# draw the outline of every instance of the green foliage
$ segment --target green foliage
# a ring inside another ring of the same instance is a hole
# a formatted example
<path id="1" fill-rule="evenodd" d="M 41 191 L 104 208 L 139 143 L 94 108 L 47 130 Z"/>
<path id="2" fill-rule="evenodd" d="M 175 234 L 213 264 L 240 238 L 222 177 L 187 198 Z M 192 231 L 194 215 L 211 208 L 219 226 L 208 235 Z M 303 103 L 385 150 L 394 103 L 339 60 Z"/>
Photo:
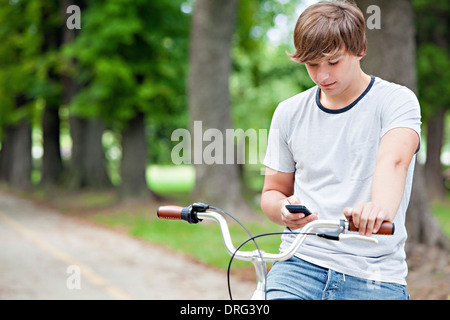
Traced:
<path id="1" fill-rule="evenodd" d="M 418 51 L 417 71 L 419 75 L 419 97 L 422 107 L 422 112 L 426 120 L 432 113 L 439 108 L 450 108 L 450 96 L 447 94 L 442 94 L 450 92 L 450 76 L 448 72 L 450 69 L 450 62 L 448 48 L 441 48 L 432 43 L 428 43 L 421 46 Z"/>
<path id="2" fill-rule="evenodd" d="M 22 1 L 10 2 L 2 0 L 0 4 L 1 8 L 0 13 L 0 48 L 0 128 L 15 122 L 30 114 L 30 108 L 21 108 L 19 111 L 16 107 L 18 96 L 29 98 L 28 99 L 32 97 L 33 88 L 37 85 L 37 81 L 34 75 L 37 72 L 39 59 L 40 49 L 43 40 L 43 36 L 39 31 L 41 24 L 39 12 L 40 12 L 41 1 L 30 1 L 26 2 Z"/>
<path id="3" fill-rule="evenodd" d="M 246 129 L 250 128 L 261 129 L 268 129 L 275 109 L 280 102 L 313 86 L 314 84 L 310 79 L 304 66 L 294 63 L 286 54 L 282 47 L 264 47 L 259 51 L 252 52 L 251 55 L 246 54 L 238 47 L 233 50 L 235 62 L 235 71 L 232 76 L 231 83 L 231 89 L 233 101 L 233 115 L 236 127 Z"/>
<path id="4" fill-rule="evenodd" d="M 270 43 L 267 35 L 276 25 L 275 20 L 280 16 L 289 18 L 293 26 L 297 17 L 294 13 L 297 5 L 302 1 L 283 1 L 249 0 L 241 2 L 238 15 L 238 24 L 235 36 L 235 45 L 232 52 L 234 71 L 232 75 L 230 88 L 232 96 L 234 126 L 240 128 L 268 129 L 275 108 L 282 101 L 314 85 L 307 74 L 306 69 L 302 66 L 292 62 L 286 53 L 291 41 L 278 46 Z"/>
<path id="5" fill-rule="evenodd" d="M 4 127 L 25 118 L 32 119 L 35 126 L 40 125 L 42 110 L 49 105 L 62 106 L 62 86 L 59 76 L 73 77 L 78 83 L 80 90 L 71 102 L 64 120 L 68 119 L 67 114 L 85 117 L 101 117 L 116 137 L 114 143 L 119 145 L 121 132 L 138 111 L 146 114 L 150 163 L 171 164 L 170 151 L 176 143 L 170 140 L 172 132 L 177 128 L 189 127 L 186 92 L 190 22 L 195 0 L 106 0 L 86 1 L 86 7 L 81 8 L 81 28 L 75 41 L 62 47 L 58 46 L 66 29 L 65 20 L 68 16 L 58 0 L 0 0 L 0 104 L 0 142 Z M 284 51 L 291 51 L 292 40 L 283 40 L 280 45 L 270 42 L 268 36 L 280 20 L 287 19 L 288 28 L 282 33 L 290 36 L 297 17 L 296 9 L 302 0 L 246 0 L 240 2 L 232 51 L 233 71 L 230 82 L 234 128 L 268 129 L 274 109 L 279 102 L 312 86 L 304 67 L 291 61 Z M 449 68 L 448 47 L 441 44 L 447 41 L 449 1 L 414 0 L 417 19 L 418 58 L 419 94 L 425 117 L 437 107 L 448 107 L 449 76 L 446 72 Z M 22 101 L 21 107 L 17 108 L 19 97 Z"/>
<path id="6" fill-rule="evenodd" d="M 417 55 L 417 66 L 419 97 L 422 107 L 422 111 L 425 121 L 437 110 L 450 108 L 450 99 L 447 93 L 450 88 L 450 77 L 447 71 L 450 67 L 448 35 L 450 31 L 450 2 L 446 1 L 436 1 L 414 0 L 413 3 L 415 12 L 416 36 L 418 44 Z"/>
<path id="7" fill-rule="evenodd" d="M 72 102 L 72 112 L 85 117 L 99 116 L 110 124 L 121 128 L 138 112 L 143 112 L 151 116 L 156 123 L 164 121 L 167 115 L 174 117 L 185 107 L 184 94 L 184 78 L 187 62 L 186 53 L 188 34 L 188 16 L 180 11 L 181 0 L 163 1 L 144 1 L 119 0 L 117 1 L 94 1 L 89 3 L 83 14 L 83 24 L 81 32 L 74 42 L 65 48 L 66 58 L 76 59 L 79 64 L 79 78 L 82 89 Z"/>
<path id="8" fill-rule="evenodd" d="M 171 134 L 176 128 L 187 126 L 187 106 L 185 82 L 188 58 L 187 52 L 189 38 L 190 16 L 181 11 L 182 0 L 137 0 L 120 0 L 116 1 L 91 1 L 82 13 L 82 28 L 75 41 L 64 48 L 63 53 L 68 70 L 72 70 L 72 74 L 77 80 L 81 89 L 71 102 L 70 108 L 71 114 L 83 117 L 101 117 L 113 131 L 121 132 L 138 112 L 142 112 L 146 115 L 150 163 L 166 163 L 170 162 Z"/>
<path id="9" fill-rule="evenodd" d="M 52 77 L 56 72 L 60 63 L 56 49 L 61 21 L 59 13 L 58 0 L 46 0 L 12 1 L 0 0 L 0 7 L 0 58 L 0 142 L 3 138 L 1 131 L 9 125 L 13 125 L 24 118 L 36 121 L 44 104 L 59 101 L 61 93 L 61 85 Z"/>

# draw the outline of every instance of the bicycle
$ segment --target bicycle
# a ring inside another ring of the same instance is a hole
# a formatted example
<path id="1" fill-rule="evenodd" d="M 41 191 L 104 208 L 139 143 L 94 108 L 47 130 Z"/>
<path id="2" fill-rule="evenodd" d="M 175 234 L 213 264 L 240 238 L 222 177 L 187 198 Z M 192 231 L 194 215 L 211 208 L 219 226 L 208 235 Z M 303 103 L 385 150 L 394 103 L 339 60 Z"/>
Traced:
<path id="1" fill-rule="evenodd" d="M 234 217 L 230 214 L 222 210 L 203 203 L 195 203 L 187 207 L 175 206 L 160 206 L 157 210 L 157 216 L 162 219 L 177 220 L 184 220 L 191 224 L 196 224 L 204 220 L 212 220 L 218 223 L 221 231 L 226 250 L 231 256 L 227 274 L 228 286 L 230 300 L 232 297 L 230 283 L 230 270 L 232 259 L 237 259 L 250 262 L 254 265 L 256 274 L 256 288 L 250 300 L 266 300 L 266 287 L 267 263 L 272 263 L 286 260 L 292 257 L 297 251 L 303 243 L 307 236 L 316 236 L 333 241 L 341 241 L 353 239 L 370 242 L 377 244 L 378 240 L 376 238 L 363 236 L 354 233 L 350 234 L 344 231 L 357 232 L 358 230 L 351 220 L 316 220 L 309 223 L 303 227 L 302 232 L 289 231 L 297 235 L 295 239 L 287 250 L 282 253 L 267 253 L 259 249 L 255 239 L 263 236 L 276 235 L 281 235 L 288 232 L 275 232 L 252 236 L 250 232 Z M 227 222 L 223 215 L 227 215 L 241 225 L 249 234 L 249 238 L 236 248 L 233 244 Z M 385 221 L 376 234 L 381 235 L 390 235 L 394 234 L 395 227 L 393 223 Z M 257 250 L 249 251 L 240 251 L 241 247 L 250 241 L 254 241 Z M 332 232 L 311 232 L 320 228 L 337 228 Z"/>

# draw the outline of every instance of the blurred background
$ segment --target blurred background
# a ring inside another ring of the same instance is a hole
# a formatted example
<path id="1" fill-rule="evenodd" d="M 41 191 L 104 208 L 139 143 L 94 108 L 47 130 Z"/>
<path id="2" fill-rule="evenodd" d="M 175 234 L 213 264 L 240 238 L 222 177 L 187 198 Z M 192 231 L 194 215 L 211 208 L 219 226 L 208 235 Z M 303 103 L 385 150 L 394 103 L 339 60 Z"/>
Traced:
<path id="1" fill-rule="evenodd" d="M 285 51 L 292 51 L 292 30 L 299 13 L 312 1 L 236 1 L 223 13 L 218 5 L 215 14 L 224 18 L 221 24 L 229 26 L 225 35 L 221 26 L 208 26 L 212 39 L 205 38 L 216 45 L 210 63 L 201 65 L 200 69 L 211 69 L 225 65 L 221 79 L 199 72 L 207 87 L 189 87 L 189 70 L 201 53 L 209 50 L 196 43 L 190 59 L 195 1 L 168 0 L 134 1 L 3 1 L 0 9 L 1 29 L 0 176 L 1 181 L 17 190 L 49 192 L 56 190 L 116 190 L 121 199 L 182 195 L 191 193 L 197 184 L 195 166 L 187 164 L 175 166 L 171 158 L 172 149 L 181 141 L 171 141 L 172 132 L 179 128 L 190 129 L 191 121 L 202 120 L 204 130 L 211 128 L 268 129 L 274 109 L 279 102 L 313 85 L 304 68 L 295 64 L 286 56 Z M 244 165 L 234 165 L 239 171 L 225 187 L 260 192 L 263 180 L 260 163 L 251 165 L 244 159 Z M 211 92 L 213 87 L 220 95 L 211 103 L 197 102 L 189 108 L 190 98 L 197 92 Z M 68 24 L 76 22 L 72 12 L 65 9 L 74 4 L 80 8 L 81 29 L 69 29 Z M 209 123 L 207 117 L 217 114 L 221 123 Z M 246 199 L 255 204 L 258 200 L 249 195 Z M 258 153 L 264 155 L 264 140 Z"/>
<path id="2" fill-rule="evenodd" d="M 244 160 L 225 165 L 189 164 L 174 165 L 171 156 L 172 150 L 180 141 L 172 141 L 172 133 L 179 128 L 191 130 L 193 121 L 202 121 L 203 128 L 256 130 L 268 129 L 273 112 L 279 102 L 313 86 L 304 67 L 291 61 L 285 52 L 293 52 L 292 34 L 298 15 L 315 0 L 116 0 L 112 1 L 0 0 L 0 178 L 2 190 L 68 206 L 74 202 L 99 209 L 136 200 L 154 205 L 172 203 L 187 205 L 191 200 L 206 202 L 249 219 L 260 216 L 259 197 L 263 182 L 261 155 L 265 153 L 263 140 L 258 142 L 258 163 L 249 163 L 249 139 L 234 141 L 234 147 L 246 151 Z M 380 19 L 379 28 L 367 29 L 369 49 L 362 63 L 366 72 L 407 86 L 416 92 L 421 104 L 423 120 L 421 149 L 418 155 L 413 195 L 408 216 L 408 228 L 411 242 L 448 249 L 450 230 L 450 124 L 448 118 L 450 78 L 449 41 L 450 2 L 445 0 L 432 1 L 420 0 L 372 1 L 355 1 L 368 19 Z M 378 5 L 379 13 L 367 10 L 370 5 Z M 68 11 L 69 5 L 76 5 L 80 12 Z"/>

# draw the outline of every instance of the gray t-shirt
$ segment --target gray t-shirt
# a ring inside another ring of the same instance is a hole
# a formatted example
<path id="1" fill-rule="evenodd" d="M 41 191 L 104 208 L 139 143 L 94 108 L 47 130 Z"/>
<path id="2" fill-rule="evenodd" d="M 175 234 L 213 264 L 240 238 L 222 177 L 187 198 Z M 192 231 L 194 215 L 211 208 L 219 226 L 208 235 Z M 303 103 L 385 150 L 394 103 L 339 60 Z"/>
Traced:
<path id="1" fill-rule="evenodd" d="M 267 152 L 264 162 L 266 166 L 281 172 L 295 172 L 295 194 L 312 212 L 317 211 L 319 219 L 344 219 L 343 210 L 346 206 L 353 206 L 357 203 L 370 201 L 371 185 L 379 144 L 383 135 L 393 128 L 404 127 L 413 129 L 420 135 L 421 116 L 419 103 L 414 93 L 407 88 L 372 76 L 371 83 L 358 99 L 346 107 L 338 110 L 327 109 L 319 101 L 320 89 L 316 86 L 292 97 L 279 104 L 273 116 L 269 135 Z M 407 236 L 405 225 L 405 215 L 410 197 L 415 160 L 414 155 L 408 170 L 405 189 L 402 201 L 394 221 L 396 226 L 394 236 L 372 235 L 379 240 L 378 245 L 356 240 L 340 241 L 331 241 L 316 237 L 308 237 L 296 255 L 312 263 L 346 274 L 371 280 L 406 284 L 407 266 L 405 260 L 404 246 Z M 287 249 L 295 235 L 283 235 L 280 251 Z"/>

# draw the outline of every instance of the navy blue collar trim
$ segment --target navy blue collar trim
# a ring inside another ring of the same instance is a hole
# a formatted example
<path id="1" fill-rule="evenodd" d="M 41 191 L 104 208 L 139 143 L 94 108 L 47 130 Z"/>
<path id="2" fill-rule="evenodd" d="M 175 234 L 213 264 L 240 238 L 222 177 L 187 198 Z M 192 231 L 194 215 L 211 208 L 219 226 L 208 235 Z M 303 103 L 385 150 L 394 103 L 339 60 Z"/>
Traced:
<path id="1" fill-rule="evenodd" d="M 373 85 L 375 80 L 375 76 L 371 75 L 371 81 L 370 83 L 363 93 L 353 102 L 347 106 L 343 108 L 337 109 L 329 109 L 323 106 L 320 101 L 320 95 L 321 90 L 318 86 L 317 88 L 316 95 L 316 102 L 319 108 L 326 113 L 337 114 L 345 112 L 349 110 L 354 106 L 369 92 Z"/>

